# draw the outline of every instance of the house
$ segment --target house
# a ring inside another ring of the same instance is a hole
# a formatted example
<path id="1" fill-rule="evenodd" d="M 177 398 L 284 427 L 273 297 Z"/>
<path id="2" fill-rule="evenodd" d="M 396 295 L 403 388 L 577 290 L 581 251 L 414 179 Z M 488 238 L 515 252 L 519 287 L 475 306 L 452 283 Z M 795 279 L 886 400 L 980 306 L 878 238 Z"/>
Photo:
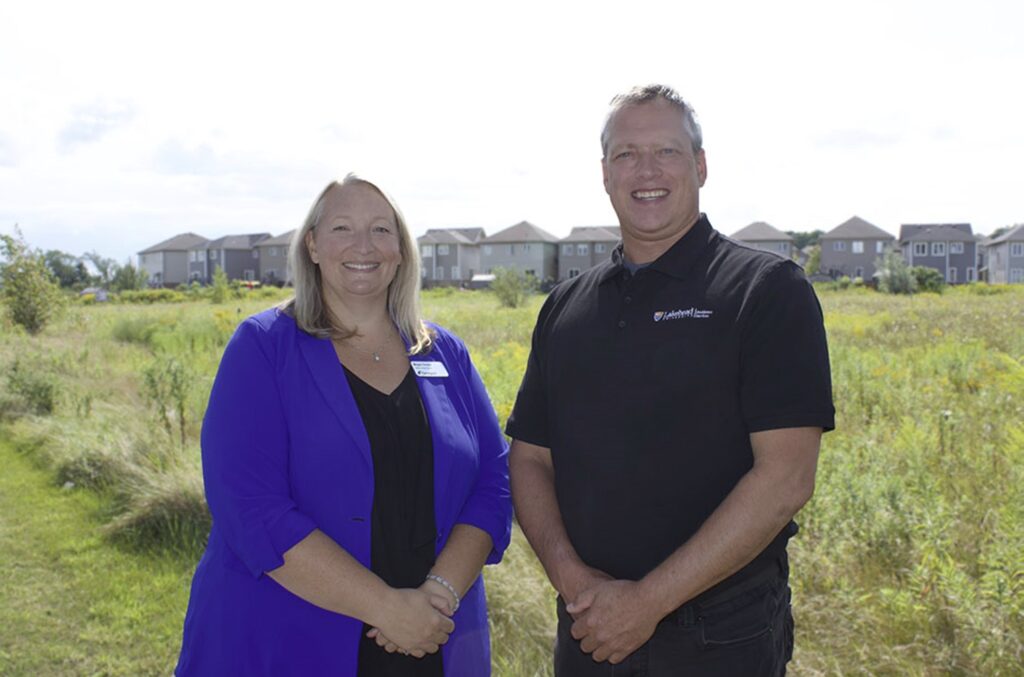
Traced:
<path id="1" fill-rule="evenodd" d="M 509 268 L 533 275 L 545 286 L 552 284 L 557 279 L 558 269 L 558 238 L 550 233 L 526 221 L 523 221 L 481 240 L 481 272 L 491 273 L 498 268 Z"/>
<path id="2" fill-rule="evenodd" d="M 587 226 L 585 227 L 573 227 L 569 235 L 560 241 L 559 248 L 557 281 L 562 281 L 577 276 L 582 272 L 609 259 L 613 250 L 621 238 L 619 226 Z"/>
<path id="3" fill-rule="evenodd" d="M 481 260 L 480 243 L 486 236 L 483 228 L 441 228 L 427 230 L 425 234 L 417 238 L 421 260 L 421 274 L 424 287 L 443 285 L 454 285 L 463 286 L 481 271 Z"/>
<path id="4" fill-rule="evenodd" d="M 138 252 L 138 269 L 147 273 L 150 286 L 165 287 L 172 287 L 185 283 L 189 280 L 189 260 L 191 248 L 207 243 L 207 238 L 193 233 L 189 232 L 176 235 L 164 241 Z"/>
<path id="5" fill-rule="evenodd" d="M 767 223 L 758 221 L 750 224 L 731 235 L 732 239 L 745 243 L 758 249 L 778 254 L 788 259 L 794 257 L 794 238 Z"/>
<path id="6" fill-rule="evenodd" d="M 221 267 L 229 280 L 256 280 L 259 269 L 259 249 L 254 246 L 259 242 L 272 236 L 268 233 L 229 235 L 193 246 L 189 252 L 189 280 L 207 284 L 212 283 L 214 273 L 217 267 Z"/>
<path id="7" fill-rule="evenodd" d="M 279 286 L 292 283 L 292 277 L 288 259 L 291 240 L 295 233 L 294 229 L 278 236 L 267 238 L 256 243 L 255 248 L 258 252 L 258 260 L 257 277 L 261 283 Z"/>
<path id="8" fill-rule="evenodd" d="M 956 223 L 954 224 L 901 224 L 899 239 L 904 258 L 910 266 L 923 266 L 932 268 L 940 272 L 947 283 L 953 284 L 977 281 L 977 245 L 970 223 Z"/>
<path id="9" fill-rule="evenodd" d="M 895 239 L 893 235 L 857 216 L 853 216 L 820 237 L 820 259 L 819 270 L 834 279 L 843 276 L 870 280 L 876 274 L 875 261 L 882 256 L 886 249 L 894 245 Z"/>
<path id="10" fill-rule="evenodd" d="M 1008 231 L 988 241 L 986 251 L 988 281 L 992 283 L 1008 283 L 1017 284 L 1024 283 L 1024 224 L 1019 224 Z"/>

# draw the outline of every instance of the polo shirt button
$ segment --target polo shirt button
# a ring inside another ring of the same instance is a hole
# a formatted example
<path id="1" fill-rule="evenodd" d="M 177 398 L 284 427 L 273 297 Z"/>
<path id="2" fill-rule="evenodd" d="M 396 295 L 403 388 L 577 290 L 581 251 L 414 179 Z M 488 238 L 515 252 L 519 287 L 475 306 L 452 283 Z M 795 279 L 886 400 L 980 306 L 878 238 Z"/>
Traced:
<path id="1" fill-rule="evenodd" d="M 618 326 L 621 330 L 621 328 L 625 328 L 626 324 L 626 322 L 625 320 L 621 320 L 618 322 Z"/>
<path id="2" fill-rule="evenodd" d="M 626 304 L 630 304 L 632 300 L 630 296 L 628 296 L 624 298 L 624 303 Z"/>

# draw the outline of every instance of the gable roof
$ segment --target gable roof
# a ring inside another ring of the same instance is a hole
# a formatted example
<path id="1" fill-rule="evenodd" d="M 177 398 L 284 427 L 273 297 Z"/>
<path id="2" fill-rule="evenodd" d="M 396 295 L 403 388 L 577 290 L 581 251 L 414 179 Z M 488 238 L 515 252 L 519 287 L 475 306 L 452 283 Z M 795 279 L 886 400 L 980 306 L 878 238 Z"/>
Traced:
<path id="1" fill-rule="evenodd" d="M 138 252 L 138 254 L 156 253 L 162 251 L 186 251 L 196 246 L 207 242 L 207 238 L 190 232 L 176 235 L 164 241 L 152 246 Z"/>
<path id="2" fill-rule="evenodd" d="M 291 240 L 296 230 L 295 228 L 281 235 L 260 240 L 255 246 L 263 247 L 264 246 L 286 246 L 290 245 Z"/>
<path id="3" fill-rule="evenodd" d="M 439 228 L 437 229 L 428 229 L 425 234 L 417 238 L 417 242 L 422 244 L 431 243 L 466 245 L 474 245 L 479 243 L 483 236 L 484 232 L 482 228 Z"/>
<path id="4" fill-rule="evenodd" d="M 500 231 L 489 237 L 484 238 L 482 242 L 491 243 L 547 242 L 550 243 L 557 243 L 559 238 L 544 230 L 526 221 L 523 221 Z"/>
<path id="5" fill-rule="evenodd" d="M 900 231 L 900 242 L 925 241 L 954 241 L 975 242 L 970 224 L 964 223 L 957 224 L 902 224 Z"/>
<path id="6" fill-rule="evenodd" d="M 223 236 L 192 247 L 194 249 L 207 249 L 247 250 L 252 248 L 257 243 L 270 237 L 270 233 L 256 233 L 254 234 L 232 235 Z"/>
<path id="7" fill-rule="evenodd" d="M 560 241 L 566 243 L 575 242 L 617 242 L 621 237 L 620 228 L 617 226 L 583 226 L 581 227 L 573 227 L 568 235 Z"/>
<path id="8" fill-rule="evenodd" d="M 990 246 L 994 244 L 999 244 L 1010 241 L 1024 241 L 1024 223 L 1017 225 L 1001 235 L 988 241 L 986 244 Z"/>
<path id="9" fill-rule="evenodd" d="M 851 238 L 872 239 L 880 239 L 895 240 L 892 234 L 857 216 L 853 216 L 820 237 L 819 239 L 847 239 Z"/>
<path id="10" fill-rule="evenodd" d="M 743 241 L 781 241 L 792 242 L 794 238 L 765 222 L 758 221 L 752 223 L 736 232 L 731 235 L 732 239 Z"/>

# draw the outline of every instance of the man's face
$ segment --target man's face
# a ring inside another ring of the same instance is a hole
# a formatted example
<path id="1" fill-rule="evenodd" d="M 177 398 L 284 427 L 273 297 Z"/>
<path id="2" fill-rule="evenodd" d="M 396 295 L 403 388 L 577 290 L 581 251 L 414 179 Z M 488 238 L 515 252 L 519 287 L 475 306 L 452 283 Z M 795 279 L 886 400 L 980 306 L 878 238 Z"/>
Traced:
<path id="1" fill-rule="evenodd" d="M 685 129 L 683 112 L 662 99 L 625 107 L 614 116 L 609 127 L 607 156 L 602 161 L 605 189 L 618 216 L 625 240 L 654 244 L 661 242 L 673 242 L 694 224 L 699 216 L 699 191 L 706 179 L 706 164 L 703 150 L 693 153 L 690 136 Z"/>

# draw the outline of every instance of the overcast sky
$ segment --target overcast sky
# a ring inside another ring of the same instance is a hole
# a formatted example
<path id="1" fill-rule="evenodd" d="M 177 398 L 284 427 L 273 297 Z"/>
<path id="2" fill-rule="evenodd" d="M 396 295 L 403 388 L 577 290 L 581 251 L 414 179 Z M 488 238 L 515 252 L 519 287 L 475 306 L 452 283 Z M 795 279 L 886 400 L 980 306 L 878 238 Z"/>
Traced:
<path id="1" fill-rule="evenodd" d="M 489 234 L 525 219 L 561 237 L 574 226 L 616 223 L 601 184 L 598 135 L 608 99 L 633 84 L 665 81 L 692 101 L 704 129 L 709 175 L 700 203 L 718 229 L 728 234 L 758 219 L 784 230 L 828 230 L 855 214 L 891 232 L 906 222 L 969 222 L 981 233 L 1024 220 L 1024 3 L 1019 0 L 844 2 L 396 2 L 51 2 L 36 0 L 0 4 L 0 233 L 19 225 L 30 245 L 78 254 L 91 249 L 118 259 L 186 230 L 211 238 L 233 233 L 286 231 L 297 226 L 325 183 L 354 170 L 374 179 L 395 196 L 417 235 L 429 227 L 482 226 Z"/>

